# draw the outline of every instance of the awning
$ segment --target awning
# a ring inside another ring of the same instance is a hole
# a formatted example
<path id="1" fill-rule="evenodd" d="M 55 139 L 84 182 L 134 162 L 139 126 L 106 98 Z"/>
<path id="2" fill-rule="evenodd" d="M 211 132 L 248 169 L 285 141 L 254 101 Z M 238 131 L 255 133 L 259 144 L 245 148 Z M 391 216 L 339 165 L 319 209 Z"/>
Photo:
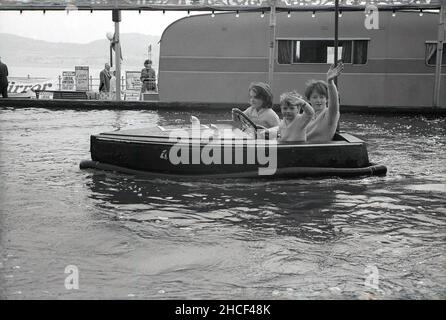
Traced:
<path id="1" fill-rule="evenodd" d="M 80 10 L 110 10 L 114 9 L 127 10 L 145 10 L 154 11 L 158 10 L 193 11 L 259 11 L 263 10 L 267 11 L 275 1 L 277 11 L 334 11 L 335 1 L 331 0 L 119 0 L 22 0 L 0 0 L 0 10 Z M 380 10 L 400 10 L 423 9 L 440 9 L 442 0 L 403 0 L 395 1 L 391 0 L 387 1 L 371 0 L 339 0 L 339 9 L 345 11 L 355 11 L 364 10 L 367 5 L 374 5 Z"/>

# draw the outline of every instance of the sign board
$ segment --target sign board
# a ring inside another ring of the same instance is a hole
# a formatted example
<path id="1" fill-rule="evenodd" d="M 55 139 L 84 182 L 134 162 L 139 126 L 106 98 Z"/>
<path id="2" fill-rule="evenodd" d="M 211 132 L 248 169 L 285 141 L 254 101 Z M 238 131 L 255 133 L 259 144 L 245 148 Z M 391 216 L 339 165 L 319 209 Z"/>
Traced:
<path id="1" fill-rule="evenodd" d="M 13 77 L 9 77 L 8 91 L 8 95 L 12 97 L 31 98 L 36 98 L 35 90 L 57 90 L 58 86 L 58 78 L 51 79 L 41 78 L 35 78 Z"/>
<path id="2" fill-rule="evenodd" d="M 142 86 L 140 78 L 141 76 L 141 72 L 139 71 L 126 71 L 126 90 L 134 90 L 140 92 Z"/>
<path id="3" fill-rule="evenodd" d="M 141 95 L 140 91 L 126 91 L 125 96 L 125 100 L 128 101 L 139 101 L 140 99 L 140 95 Z"/>
<path id="4" fill-rule="evenodd" d="M 66 91 L 74 91 L 75 89 L 75 72 L 73 71 L 63 71 L 62 74 L 62 83 L 61 90 Z"/>
<path id="5" fill-rule="evenodd" d="M 53 92 L 44 91 L 40 91 L 42 92 L 39 92 L 38 97 L 39 100 L 53 100 Z"/>
<path id="6" fill-rule="evenodd" d="M 76 90 L 77 91 L 89 91 L 89 67 L 87 66 L 76 66 L 75 69 Z"/>

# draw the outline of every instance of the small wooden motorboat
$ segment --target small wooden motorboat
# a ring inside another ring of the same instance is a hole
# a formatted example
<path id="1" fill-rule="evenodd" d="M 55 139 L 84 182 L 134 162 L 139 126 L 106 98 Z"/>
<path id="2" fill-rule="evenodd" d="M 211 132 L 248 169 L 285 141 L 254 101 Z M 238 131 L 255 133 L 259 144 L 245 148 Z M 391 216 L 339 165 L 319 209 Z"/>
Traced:
<path id="1" fill-rule="evenodd" d="M 316 177 L 331 176 L 345 177 L 385 175 L 387 170 L 385 166 L 370 163 L 365 142 L 347 133 L 336 134 L 333 140 L 327 143 L 297 143 L 289 142 L 283 143 L 258 137 L 256 126 L 236 112 L 237 121 L 233 123 L 203 125 L 198 123 L 185 126 L 159 127 L 109 132 L 91 136 L 91 160 L 81 161 L 80 168 L 92 168 L 138 174 L 143 173 L 158 176 L 188 176 L 234 178 L 240 177 L 283 178 Z"/>

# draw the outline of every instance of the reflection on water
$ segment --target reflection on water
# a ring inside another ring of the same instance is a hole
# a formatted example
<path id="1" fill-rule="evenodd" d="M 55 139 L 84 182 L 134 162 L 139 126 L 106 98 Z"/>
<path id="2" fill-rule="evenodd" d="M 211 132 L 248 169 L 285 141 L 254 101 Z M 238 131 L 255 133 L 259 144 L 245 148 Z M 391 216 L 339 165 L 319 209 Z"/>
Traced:
<path id="1" fill-rule="evenodd" d="M 1 109 L 0 114 L 0 231 L 0 296 L 9 299 L 34 298 L 141 298 L 164 299 L 180 298 L 273 299 L 331 299 L 446 298 L 445 260 L 446 128 L 444 118 L 343 115 L 342 128 L 367 141 L 371 161 L 388 165 L 388 176 L 362 179 L 323 179 L 263 181 L 241 179 L 209 180 L 187 178 L 180 180 L 153 179 L 99 171 L 78 169 L 79 160 L 89 159 L 89 134 L 111 130 L 186 123 L 189 113 L 134 111 L 63 111 Z M 80 274 L 80 290 L 70 291 L 64 288 L 65 267 L 71 264 L 78 266 Z M 228 114 L 194 113 L 206 124 L 230 118 Z M 372 288 L 364 283 L 372 267 L 377 267 L 379 275 L 378 288 Z"/>
<path id="2" fill-rule="evenodd" d="M 330 208 L 336 196 L 332 189 L 325 187 L 321 188 L 317 195 L 311 194 L 300 186 L 306 181 L 301 181 L 297 184 L 290 182 L 261 182 L 238 180 L 223 180 L 218 183 L 203 179 L 189 182 L 182 182 L 157 179 L 152 181 L 108 173 L 96 173 L 91 176 L 91 183 L 86 184 L 91 188 L 91 197 L 100 209 L 106 209 L 113 218 L 123 221 L 129 221 L 137 223 L 167 223 L 175 230 L 187 229 L 197 231 L 207 227 L 235 227 L 244 233 L 265 234 L 275 233 L 315 241 L 319 238 L 323 241 L 331 240 L 328 233 L 332 228 L 324 224 L 327 220 Z M 147 237 L 156 236 L 148 233 Z"/>

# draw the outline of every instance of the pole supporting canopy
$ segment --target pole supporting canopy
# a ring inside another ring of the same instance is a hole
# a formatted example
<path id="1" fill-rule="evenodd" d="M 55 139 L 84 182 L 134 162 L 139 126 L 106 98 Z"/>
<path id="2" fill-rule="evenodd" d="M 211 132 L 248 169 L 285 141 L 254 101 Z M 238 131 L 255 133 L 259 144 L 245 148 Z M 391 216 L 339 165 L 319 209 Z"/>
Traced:
<path id="1" fill-rule="evenodd" d="M 117 9 L 113 9 L 112 12 L 112 18 L 113 22 L 121 22 L 121 11 Z"/>

